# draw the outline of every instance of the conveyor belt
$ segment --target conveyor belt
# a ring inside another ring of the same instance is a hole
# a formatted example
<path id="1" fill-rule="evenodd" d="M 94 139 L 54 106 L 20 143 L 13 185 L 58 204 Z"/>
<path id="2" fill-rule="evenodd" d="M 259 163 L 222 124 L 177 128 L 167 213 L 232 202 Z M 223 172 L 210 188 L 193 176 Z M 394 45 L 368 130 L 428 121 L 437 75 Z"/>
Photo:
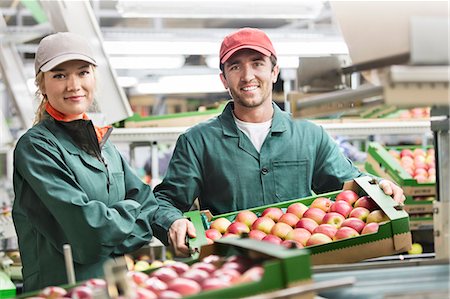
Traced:
<path id="1" fill-rule="evenodd" d="M 449 266 L 448 262 L 441 262 L 435 260 L 431 261 L 417 262 L 412 261 L 403 263 L 391 261 L 382 263 L 368 263 L 362 268 L 361 264 L 356 267 L 347 267 L 347 271 L 342 265 L 341 269 L 335 268 L 331 268 L 327 269 L 323 268 L 316 272 L 313 277 L 316 282 L 338 279 L 336 278 L 351 277 L 357 278 L 355 283 L 351 286 L 320 292 L 319 295 L 325 298 L 340 299 L 383 299 L 391 298 L 400 299 L 416 299 L 420 298 L 425 299 L 446 299 L 450 298 L 449 291 L 450 280 L 449 279 Z"/>

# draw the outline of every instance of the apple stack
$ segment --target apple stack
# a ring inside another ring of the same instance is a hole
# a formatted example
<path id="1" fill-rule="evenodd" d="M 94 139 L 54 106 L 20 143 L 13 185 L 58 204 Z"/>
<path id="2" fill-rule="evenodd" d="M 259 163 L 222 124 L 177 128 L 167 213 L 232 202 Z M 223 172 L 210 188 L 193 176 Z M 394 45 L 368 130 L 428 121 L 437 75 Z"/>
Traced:
<path id="1" fill-rule="evenodd" d="M 399 163 L 405 171 L 409 174 L 419 183 L 435 183 L 436 179 L 435 157 L 435 153 L 433 147 L 426 150 L 421 148 L 409 149 L 411 148 L 406 148 L 399 150 L 393 148 L 388 151 Z"/>
<path id="2" fill-rule="evenodd" d="M 43 289 L 35 296 L 26 298 L 45 298 L 49 299 L 60 298 L 88 299 L 95 298 L 102 298 L 106 297 L 106 280 L 96 278 L 88 280 L 82 284 L 71 289 L 67 290 L 65 288 L 58 286 L 49 286 Z"/>
<path id="3" fill-rule="evenodd" d="M 318 197 L 308 206 L 301 202 L 292 203 L 285 209 L 277 207 L 269 207 L 263 210 L 260 215 L 249 210 L 240 211 L 236 216 L 233 222 L 224 217 L 220 217 L 211 222 L 210 228 L 205 231 L 208 242 L 212 242 L 223 237 L 246 237 L 282 245 L 288 247 L 300 248 L 327 243 L 360 235 L 377 232 L 380 224 L 390 220 L 387 216 L 369 196 L 360 196 L 352 190 L 344 190 L 337 194 L 334 200 L 327 197 Z"/>
<path id="4" fill-rule="evenodd" d="M 205 291 L 214 290 L 230 287 L 245 282 L 259 281 L 262 277 L 264 273 L 264 268 L 260 265 L 245 257 L 237 255 L 233 255 L 228 257 L 223 257 L 216 255 L 210 255 L 191 265 L 180 261 L 165 265 L 148 274 L 141 272 L 133 271 L 127 272 L 130 278 L 136 291 L 138 299 L 165 298 L 180 298 L 195 295 Z"/>

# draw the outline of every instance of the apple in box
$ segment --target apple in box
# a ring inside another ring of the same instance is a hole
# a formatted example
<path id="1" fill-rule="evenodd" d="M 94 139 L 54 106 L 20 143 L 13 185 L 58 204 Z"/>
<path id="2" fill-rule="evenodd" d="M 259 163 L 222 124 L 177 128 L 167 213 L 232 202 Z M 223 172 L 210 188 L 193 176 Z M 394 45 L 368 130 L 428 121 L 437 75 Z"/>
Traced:
<path id="1" fill-rule="evenodd" d="M 318 208 L 324 211 L 324 212 L 328 212 L 328 211 L 330 207 L 333 202 L 329 198 L 323 197 L 319 197 L 315 199 L 314 199 L 310 206 L 310 208 Z"/>
<path id="2" fill-rule="evenodd" d="M 307 240 L 310 238 L 311 234 L 311 232 L 304 228 L 296 228 L 291 231 L 285 236 L 285 240 L 293 240 L 298 242 L 302 244 L 302 245 L 306 245 Z"/>
<path id="3" fill-rule="evenodd" d="M 221 217 L 216 219 L 210 224 L 210 228 L 216 229 L 222 234 L 224 234 L 229 226 L 231 225 L 231 221 L 226 218 Z"/>
<path id="4" fill-rule="evenodd" d="M 370 222 L 372 223 L 367 223 L 363 229 L 362 229 L 361 233 L 362 235 L 367 234 L 374 233 L 378 232 L 379 227 L 379 223 L 375 222 Z"/>
<path id="5" fill-rule="evenodd" d="M 296 228 L 303 228 L 307 230 L 311 233 L 313 232 L 315 228 L 319 225 L 317 222 L 312 219 L 308 218 L 301 218 L 298 222 L 297 221 Z"/>
<path id="6" fill-rule="evenodd" d="M 325 216 L 326 212 L 318 208 L 311 207 L 307 210 L 306 210 L 303 216 L 303 218 L 309 218 L 314 220 L 317 224 L 321 224 L 324 216 Z"/>
<path id="7" fill-rule="evenodd" d="M 359 233 L 360 233 L 366 224 L 363 220 L 360 219 L 355 217 L 352 217 L 345 219 L 341 226 L 342 227 L 350 227 L 354 229 Z"/>
<path id="8" fill-rule="evenodd" d="M 346 218 L 348 217 L 353 208 L 349 203 L 343 200 L 338 201 L 334 202 L 330 208 L 330 212 L 336 212 L 342 215 Z"/>
<path id="9" fill-rule="evenodd" d="M 274 207 L 269 207 L 264 210 L 261 215 L 262 217 L 266 217 L 270 218 L 276 222 L 278 222 L 279 218 L 284 214 L 282 210 L 280 208 Z"/>
<path id="10" fill-rule="evenodd" d="M 324 244 L 329 243 L 333 241 L 330 237 L 324 234 L 320 233 L 313 233 L 309 239 L 306 244 L 306 246 L 310 246 Z"/>
<path id="11" fill-rule="evenodd" d="M 228 233 L 235 234 L 239 236 L 243 234 L 243 233 L 247 233 L 250 231 L 249 227 L 245 224 L 241 222 L 234 222 L 228 227 L 227 231 Z"/>
<path id="12" fill-rule="evenodd" d="M 292 213 L 286 212 L 285 214 L 281 216 L 278 222 L 281 223 L 279 222 L 285 223 L 291 226 L 291 227 L 295 227 L 296 223 L 300 220 L 299 219 L 296 215 Z"/>
<path id="13" fill-rule="evenodd" d="M 217 240 L 221 238 L 222 236 L 222 235 L 217 229 L 211 228 L 209 230 L 208 228 L 205 232 L 206 237 L 212 240 Z"/>
<path id="14" fill-rule="evenodd" d="M 359 207 L 363 207 L 369 210 L 370 211 L 374 211 L 372 210 L 378 209 L 378 206 L 372 198 L 368 196 L 362 196 L 355 202 L 354 207 L 354 208 Z"/>
<path id="15" fill-rule="evenodd" d="M 355 192 L 352 190 L 345 190 L 341 192 L 336 196 L 335 201 L 339 201 L 341 200 L 345 201 L 351 205 L 352 207 L 353 205 L 359 197 L 359 195 Z"/>
<path id="16" fill-rule="evenodd" d="M 328 212 L 323 218 L 322 223 L 329 224 L 334 226 L 337 228 L 339 228 L 345 219 L 345 217 L 341 214 L 337 212 Z"/>
<path id="17" fill-rule="evenodd" d="M 294 229 L 289 225 L 285 223 L 281 222 L 278 222 L 272 227 L 271 234 L 277 236 L 282 239 L 284 239 L 287 234 Z"/>
<path id="18" fill-rule="evenodd" d="M 350 227 L 342 227 L 338 229 L 334 237 L 334 240 L 339 240 L 354 237 L 359 236 L 359 233 L 354 229 Z"/>
<path id="19" fill-rule="evenodd" d="M 201 286 L 195 281 L 190 279 L 179 277 L 175 279 L 168 284 L 168 290 L 172 290 L 176 292 L 181 294 L 183 296 L 193 295 L 199 293 L 201 290 Z"/>
<path id="20" fill-rule="evenodd" d="M 375 222 L 379 223 L 388 221 L 390 220 L 386 214 L 381 210 L 375 210 L 371 212 L 370 212 L 367 218 L 366 222 L 368 223 Z"/>
<path id="21" fill-rule="evenodd" d="M 349 218 L 352 217 L 358 218 L 365 222 L 370 212 L 367 208 L 361 207 L 356 207 L 350 212 L 349 217 Z"/>
<path id="22" fill-rule="evenodd" d="M 140 299 L 157 299 L 158 297 L 153 291 L 143 288 L 138 288 L 135 290 L 136 296 L 133 298 Z M 72 298 L 78 298 L 82 299 L 79 297 L 73 297 L 72 295 Z M 87 298 L 91 298 L 93 297 L 89 297 Z"/>
<path id="23" fill-rule="evenodd" d="M 304 248 L 303 244 L 300 243 L 300 242 L 293 240 L 284 240 L 279 244 L 289 249 L 295 248 L 297 249 Z"/>
<path id="24" fill-rule="evenodd" d="M 280 237 L 274 235 L 268 234 L 270 235 L 266 235 L 262 240 L 263 241 L 275 244 L 281 244 L 282 240 L 283 241 Z"/>
<path id="25" fill-rule="evenodd" d="M 258 230 L 251 230 L 248 235 L 249 238 L 257 240 L 262 240 L 267 234 L 265 232 Z"/>
<path id="26" fill-rule="evenodd" d="M 196 281 L 197 282 L 200 284 L 203 281 L 209 277 L 209 273 L 206 271 L 202 269 L 198 269 L 192 268 L 190 269 L 184 273 L 183 273 L 181 277 Z"/>
<path id="27" fill-rule="evenodd" d="M 246 224 L 250 229 L 253 223 L 258 217 L 254 212 L 247 210 L 245 210 L 238 213 L 235 219 L 236 222 L 240 222 Z"/>
<path id="28" fill-rule="evenodd" d="M 326 235 L 332 239 L 337 231 L 338 228 L 335 226 L 331 224 L 321 224 L 312 232 L 315 233 L 321 233 Z"/>
<path id="29" fill-rule="evenodd" d="M 64 288 L 56 286 L 47 286 L 49 287 L 45 287 L 39 294 L 39 296 L 46 298 L 59 298 L 64 297 L 67 293 L 67 292 Z"/>
<path id="30" fill-rule="evenodd" d="M 174 279 L 178 277 L 178 275 L 176 271 L 175 270 L 168 267 L 163 267 L 156 270 L 149 275 L 152 277 L 156 277 L 164 282 L 168 283 Z"/>
<path id="31" fill-rule="evenodd" d="M 252 226 L 252 230 L 259 230 L 267 234 L 269 234 L 272 228 L 275 224 L 275 221 L 268 217 L 259 217 L 253 224 Z"/>
<path id="32" fill-rule="evenodd" d="M 182 298 L 182 295 L 179 293 L 172 290 L 165 290 L 158 294 L 158 299 L 177 299 Z"/>
<path id="33" fill-rule="evenodd" d="M 299 219 L 303 217 L 304 212 L 308 209 L 308 206 L 300 202 L 296 202 L 298 203 L 294 203 L 288 206 L 286 213 L 291 213 L 297 216 Z"/>
<path id="34" fill-rule="evenodd" d="M 231 282 L 217 277 L 212 277 L 205 280 L 201 283 L 202 290 L 204 291 L 218 289 L 229 287 L 231 284 Z"/>
<path id="35" fill-rule="evenodd" d="M 142 284 L 142 288 L 143 287 L 154 292 L 156 294 L 158 294 L 168 288 L 167 284 L 156 277 L 150 277 Z"/>

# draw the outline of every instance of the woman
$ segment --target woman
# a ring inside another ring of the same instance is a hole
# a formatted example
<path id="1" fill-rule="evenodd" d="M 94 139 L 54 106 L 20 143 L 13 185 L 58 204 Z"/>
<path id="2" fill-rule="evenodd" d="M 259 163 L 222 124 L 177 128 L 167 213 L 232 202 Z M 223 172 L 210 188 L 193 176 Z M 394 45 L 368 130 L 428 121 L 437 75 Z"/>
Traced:
<path id="1" fill-rule="evenodd" d="M 48 286 L 67 283 L 63 252 L 63 244 L 71 244 L 75 273 L 77 281 L 103 276 L 103 262 L 134 250 L 149 242 L 153 235 L 152 224 L 161 232 L 166 232 L 168 227 L 184 228 L 192 237 L 194 229 L 190 222 L 180 217 L 173 223 L 164 218 L 165 211 L 175 209 L 170 206 L 158 206 L 150 187 L 137 176 L 108 139 L 112 127 L 99 128 L 93 125 L 85 113 L 93 103 L 96 81 L 95 72 L 96 62 L 91 49 L 83 38 L 72 33 L 66 32 L 47 36 L 40 42 L 35 60 L 36 83 L 41 101 L 36 116 L 35 125 L 20 138 L 14 151 L 14 183 L 15 199 L 13 209 L 13 218 L 18 238 L 23 268 L 24 291 L 28 292 Z M 187 250 L 184 244 L 179 246 L 181 251 Z"/>

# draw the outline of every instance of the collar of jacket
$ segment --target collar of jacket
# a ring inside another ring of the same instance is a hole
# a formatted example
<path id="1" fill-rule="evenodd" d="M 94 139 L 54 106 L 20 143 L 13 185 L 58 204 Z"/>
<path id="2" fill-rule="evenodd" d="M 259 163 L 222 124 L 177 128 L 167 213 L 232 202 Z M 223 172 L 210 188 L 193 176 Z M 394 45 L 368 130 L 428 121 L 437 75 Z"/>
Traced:
<path id="1" fill-rule="evenodd" d="M 109 126 L 101 127 L 93 125 L 98 142 L 101 148 L 104 143 L 105 143 L 109 136 L 112 130 L 112 126 Z M 60 122 L 71 123 L 72 121 L 67 120 L 67 117 L 62 113 L 57 110 L 48 102 L 47 101 L 45 109 L 47 113 L 51 116 L 56 120 Z M 83 113 L 82 118 L 82 120 L 86 121 L 91 122 L 89 118 L 86 113 Z"/>
<path id="2" fill-rule="evenodd" d="M 224 134 L 228 136 L 237 137 L 239 136 L 237 126 L 233 118 L 232 111 L 234 107 L 234 101 L 229 101 L 220 116 L 222 120 L 222 125 Z M 289 115 L 285 112 L 280 109 L 273 101 L 272 105 L 274 109 L 274 113 L 272 121 L 271 133 L 282 133 L 287 130 L 287 123 L 289 120 Z"/>

